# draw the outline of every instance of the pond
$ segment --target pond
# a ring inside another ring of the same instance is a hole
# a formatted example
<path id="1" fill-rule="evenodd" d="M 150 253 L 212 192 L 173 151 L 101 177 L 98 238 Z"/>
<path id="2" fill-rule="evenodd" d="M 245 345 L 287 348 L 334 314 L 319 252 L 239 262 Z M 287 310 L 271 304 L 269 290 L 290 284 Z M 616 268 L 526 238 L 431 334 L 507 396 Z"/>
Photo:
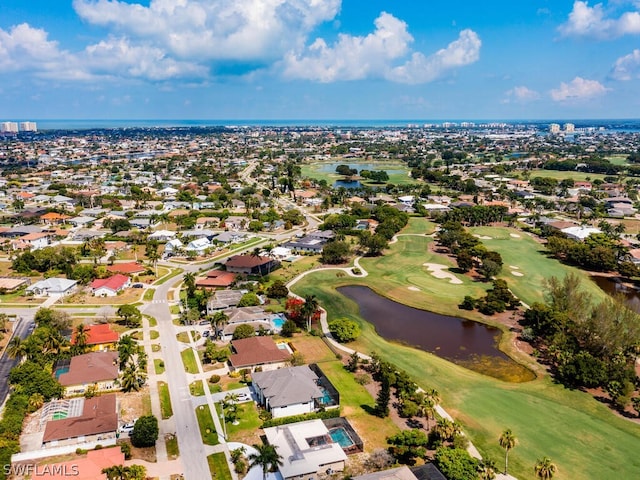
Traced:
<path id="1" fill-rule="evenodd" d="M 378 335 L 388 340 L 397 342 L 426 351 L 469 369 L 507 381 L 516 382 L 530 381 L 536 377 L 532 372 L 512 359 L 498 348 L 501 331 L 497 328 L 477 322 L 439 314 L 407 306 L 388 299 L 363 286 L 344 286 L 337 289 L 341 293 L 358 304 L 361 317 L 374 326 Z"/>
<path id="2" fill-rule="evenodd" d="M 352 189 L 361 188 L 362 186 L 361 182 L 357 180 L 338 180 L 333 183 L 332 187 L 335 188 L 343 187 L 347 189 Z"/>
<path id="3" fill-rule="evenodd" d="M 625 299 L 628 307 L 637 313 L 640 313 L 640 290 L 631 283 L 623 283 L 619 281 L 614 277 L 598 276 L 593 276 L 592 279 L 601 289 L 611 296 L 622 295 Z"/>
<path id="4" fill-rule="evenodd" d="M 324 163 L 316 165 L 316 171 L 323 173 L 336 173 L 336 168 L 340 165 L 346 165 L 351 169 L 355 169 L 359 172 L 363 170 L 377 171 L 382 170 L 386 171 L 389 175 L 394 174 L 406 174 L 407 170 L 402 168 L 401 165 L 391 169 L 389 164 L 381 163 L 362 163 L 332 162 L 330 163 Z"/>

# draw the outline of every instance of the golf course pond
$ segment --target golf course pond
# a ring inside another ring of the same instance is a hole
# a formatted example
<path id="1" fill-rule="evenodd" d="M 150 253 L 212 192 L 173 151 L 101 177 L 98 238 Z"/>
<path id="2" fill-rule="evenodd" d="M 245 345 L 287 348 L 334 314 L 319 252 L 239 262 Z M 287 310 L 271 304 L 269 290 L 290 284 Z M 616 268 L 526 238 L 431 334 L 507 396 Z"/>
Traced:
<path id="1" fill-rule="evenodd" d="M 628 307 L 637 313 L 640 313 L 640 290 L 636 284 L 628 281 L 625 283 L 616 278 L 612 277 L 595 275 L 596 276 L 592 276 L 593 281 L 605 292 L 612 297 L 622 296 L 626 302 Z"/>
<path id="2" fill-rule="evenodd" d="M 529 381 L 535 379 L 535 374 L 525 367 L 512 359 L 498 348 L 501 333 L 500 329 L 482 323 L 451 316 L 442 315 L 401 304 L 384 297 L 365 286 L 344 286 L 337 289 L 339 293 L 356 302 L 359 307 L 360 316 L 375 327 L 376 331 L 382 338 L 426 351 L 464 367 L 505 381 L 516 382 Z"/>

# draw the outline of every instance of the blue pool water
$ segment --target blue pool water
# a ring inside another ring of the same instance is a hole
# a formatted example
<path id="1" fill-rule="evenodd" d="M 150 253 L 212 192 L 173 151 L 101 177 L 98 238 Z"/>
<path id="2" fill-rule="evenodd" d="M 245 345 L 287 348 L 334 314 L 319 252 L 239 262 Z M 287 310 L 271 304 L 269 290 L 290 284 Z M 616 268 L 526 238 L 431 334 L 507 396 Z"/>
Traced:
<path id="1" fill-rule="evenodd" d="M 58 380 L 62 374 L 68 373 L 70 368 L 69 366 L 64 366 L 66 367 L 61 367 L 56 370 L 55 372 L 55 376 Z"/>
<path id="2" fill-rule="evenodd" d="M 342 426 L 329 430 L 329 434 L 333 441 L 339 444 L 341 448 L 346 448 L 351 447 L 354 443 L 346 431 Z"/>
<path id="3" fill-rule="evenodd" d="M 328 390 L 320 386 L 320 389 L 323 393 L 324 394 L 320 401 L 323 404 L 327 404 L 331 403 L 332 399 L 331 395 L 330 395 Z"/>
<path id="4" fill-rule="evenodd" d="M 276 328 L 281 329 L 285 321 L 286 320 L 282 317 L 276 317 L 272 319 L 271 322 Z"/>

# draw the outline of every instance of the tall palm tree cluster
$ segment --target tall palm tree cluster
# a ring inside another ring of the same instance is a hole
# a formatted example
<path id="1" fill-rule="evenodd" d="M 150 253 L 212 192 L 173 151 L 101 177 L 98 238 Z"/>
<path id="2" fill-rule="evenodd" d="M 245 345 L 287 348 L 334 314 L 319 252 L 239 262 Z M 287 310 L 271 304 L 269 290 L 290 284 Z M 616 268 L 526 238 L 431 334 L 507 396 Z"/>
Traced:
<path id="1" fill-rule="evenodd" d="M 545 456 L 537 461 L 534 470 L 536 477 L 542 480 L 551 480 L 559 468 L 552 462 L 550 458 Z M 500 446 L 505 450 L 505 464 L 504 475 L 508 474 L 508 459 L 509 451 L 517 445 L 517 439 L 511 429 L 506 429 L 501 434 L 498 441 Z"/>
<path id="2" fill-rule="evenodd" d="M 123 391 L 127 392 L 132 391 L 138 391 L 144 384 L 146 379 L 147 363 L 147 356 L 143 349 L 137 345 L 136 341 L 129 335 L 123 335 L 118 342 L 119 362 L 121 373 L 119 381 Z"/>

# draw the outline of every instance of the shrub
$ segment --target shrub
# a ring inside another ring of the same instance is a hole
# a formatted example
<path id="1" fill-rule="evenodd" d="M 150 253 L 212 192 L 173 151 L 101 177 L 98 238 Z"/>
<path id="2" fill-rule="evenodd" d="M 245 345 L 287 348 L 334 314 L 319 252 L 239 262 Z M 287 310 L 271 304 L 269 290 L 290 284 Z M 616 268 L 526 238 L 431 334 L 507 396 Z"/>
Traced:
<path id="1" fill-rule="evenodd" d="M 214 374 L 210 377 L 209 382 L 213 384 L 219 383 L 218 382 L 221 380 L 221 376 L 216 374 Z"/>
<path id="2" fill-rule="evenodd" d="M 335 339 L 342 343 L 353 341 L 360 335 L 360 327 L 358 323 L 347 318 L 339 318 L 328 322 L 329 329 Z"/>
<path id="3" fill-rule="evenodd" d="M 131 459 L 131 445 L 128 443 L 121 443 L 120 446 L 121 450 L 124 455 L 125 460 L 127 460 Z"/>
<path id="4" fill-rule="evenodd" d="M 136 422 L 130 436 L 132 445 L 136 447 L 147 447 L 154 446 L 158 438 L 159 432 L 158 421 L 156 417 L 152 415 L 147 415 L 139 418 Z"/>
<path id="5" fill-rule="evenodd" d="M 278 418 L 268 420 L 263 423 L 262 428 L 266 428 L 275 426 L 279 426 L 292 423 L 309 420 L 316 419 L 323 419 L 336 418 L 340 416 L 340 409 L 337 408 L 329 410 L 301 415 L 296 415 L 288 417 Z"/>

